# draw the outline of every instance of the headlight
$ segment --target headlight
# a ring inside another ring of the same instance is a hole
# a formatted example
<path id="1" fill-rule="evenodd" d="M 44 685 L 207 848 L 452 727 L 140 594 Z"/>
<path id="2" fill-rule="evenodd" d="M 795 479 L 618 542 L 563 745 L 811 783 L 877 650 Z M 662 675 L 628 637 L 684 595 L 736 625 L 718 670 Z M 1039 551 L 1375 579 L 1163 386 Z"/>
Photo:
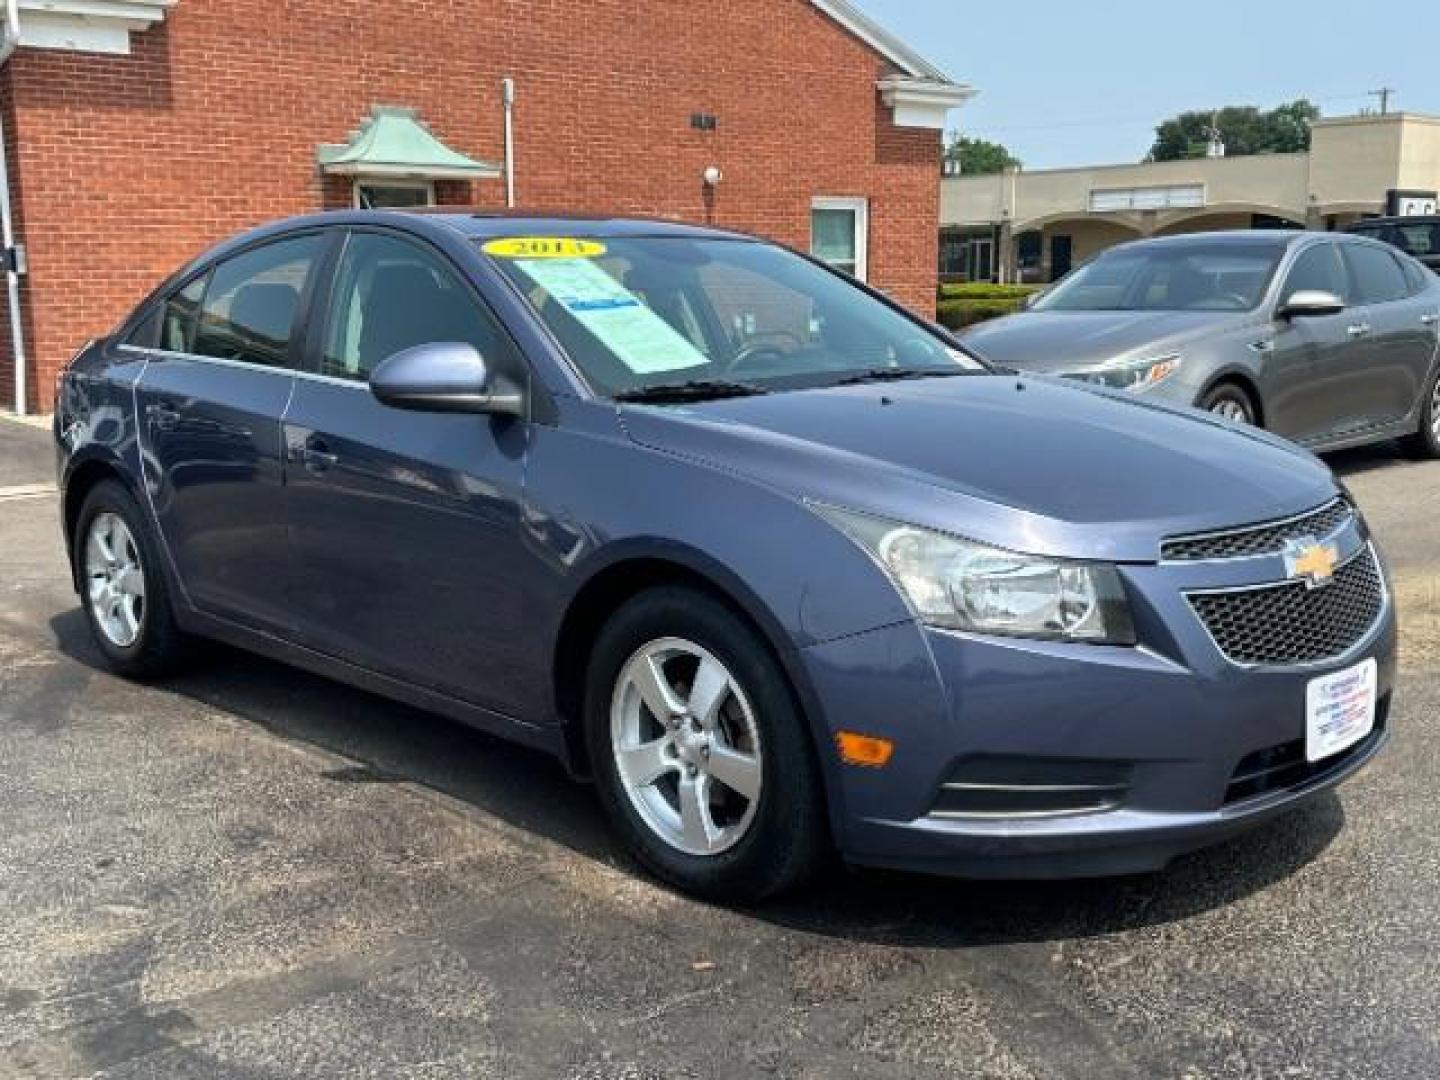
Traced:
<path id="1" fill-rule="evenodd" d="M 886 570 L 919 619 L 928 625 L 985 634 L 1123 645 L 1135 644 L 1135 633 L 1123 586 L 1115 568 L 1107 564 L 1057 560 L 1004 551 L 917 527 L 832 507 L 814 506 L 815 510 L 858 542 Z"/>
<path id="2" fill-rule="evenodd" d="M 1160 357 L 1126 361 L 1088 370 L 1066 373 L 1068 377 L 1098 385 L 1133 391 L 1148 389 L 1168 379 L 1180 369 L 1182 361 L 1178 354 Z"/>

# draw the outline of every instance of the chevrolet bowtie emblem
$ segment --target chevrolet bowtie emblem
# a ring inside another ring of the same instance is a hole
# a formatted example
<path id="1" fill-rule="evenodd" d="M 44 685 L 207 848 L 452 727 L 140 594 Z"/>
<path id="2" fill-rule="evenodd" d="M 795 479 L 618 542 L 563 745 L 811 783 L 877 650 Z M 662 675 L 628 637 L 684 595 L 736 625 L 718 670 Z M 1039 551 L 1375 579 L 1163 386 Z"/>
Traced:
<path id="1" fill-rule="evenodd" d="M 1340 553 L 1335 545 L 1319 543 L 1310 537 L 1289 541 L 1284 550 L 1284 556 L 1288 575 L 1292 578 L 1302 579 L 1308 588 L 1316 588 L 1331 583 Z"/>

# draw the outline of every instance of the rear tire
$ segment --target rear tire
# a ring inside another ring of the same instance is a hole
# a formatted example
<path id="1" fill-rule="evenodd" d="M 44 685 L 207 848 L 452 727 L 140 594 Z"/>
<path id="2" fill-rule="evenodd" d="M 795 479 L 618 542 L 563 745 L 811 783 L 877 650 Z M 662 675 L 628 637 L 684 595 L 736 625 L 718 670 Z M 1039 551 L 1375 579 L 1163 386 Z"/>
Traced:
<path id="1" fill-rule="evenodd" d="M 174 672 L 188 656 L 188 641 L 174 620 L 167 584 L 161 571 L 159 549 L 143 513 L 127 489 L 117 481 L 107 480 L 98 483 L 87 495 L 79 513 L 73 539 L 73 557 L 84 612 L 90 631 L 108 666 L 121 675 L 146 681 Z"/>
<path id="2" fill-rule="evenodd" d="M 1402 450 L 1406 455 L 1419 460 L 1429 460 L 1440 459 L 1440 372 L 1436 372 L 1427 391 L 1419 428 L 1416 433 L 1399 439 Z"/>
<path id="3" fill-rule="evenodd" d="M 1197 405 L 1200 409 L 1234 422 L 1254 426 L 1257 422 L 1256 406 L 1248 394 L 1240 387 L 1232 383 L 1220 383 L 1205 393 Z"/>
<path id="4" fill-rule="evenodd" d="M 689 893 L 718 901 L 755 902 L 796 886 L 816 871 L 830 850 L 822 782 L 811 741 L 783 670 L 759 635 L 723 603 L 697 589 L 667 586 L 644 592 L 624 604 L 601 629 L 588 665 L 584 716 L 589 753 L 600 797 L 611 823 L 635 858 L 661 879 Z"/>

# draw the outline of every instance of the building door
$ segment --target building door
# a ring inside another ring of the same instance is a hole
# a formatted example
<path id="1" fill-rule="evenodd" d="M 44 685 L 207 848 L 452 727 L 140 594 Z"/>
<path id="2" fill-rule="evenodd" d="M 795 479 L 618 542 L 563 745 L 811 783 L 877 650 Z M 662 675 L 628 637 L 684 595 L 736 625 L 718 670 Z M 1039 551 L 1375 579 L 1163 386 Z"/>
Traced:
<path id="1" fill-rule="evenodd" d="M 994 255 L 994 243 L 991 237 L 979 237 L 969 240 L 969 279 L 974 282 L 992 282 L 995 276 Z"/>
<path id="2" fill-rule="evenodd" d="M 1051 281 L 1057 281 L 1071 271 L 1073 263 L 1073 241 L 1070 235 L 1056 235 L 1051 238 Z"/>

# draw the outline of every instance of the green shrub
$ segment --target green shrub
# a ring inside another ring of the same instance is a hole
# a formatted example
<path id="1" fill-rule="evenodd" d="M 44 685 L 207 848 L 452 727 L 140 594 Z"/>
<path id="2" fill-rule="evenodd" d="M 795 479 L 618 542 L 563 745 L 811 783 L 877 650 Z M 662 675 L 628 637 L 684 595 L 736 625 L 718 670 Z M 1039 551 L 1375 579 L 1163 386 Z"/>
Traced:
<path id="1" fill-rule="evenodd" d="M 991 299 L 944 299 L 937 306 L 937 321 L 951 330 L 958 330 L 985 321 L 1014 313 L 1020 310 L 1021 306 L 1019 300 Z"/>
<path id="2" fill-rule="evenodd" d="M 987 283 L 947 283 L 939 286 L 939 296 L 940 300 L 968 300 L 972 301 L 991 300 L 1020 300 L 1038 290 L 1039 286 L 1029 285 L 999 285 Z"/>

